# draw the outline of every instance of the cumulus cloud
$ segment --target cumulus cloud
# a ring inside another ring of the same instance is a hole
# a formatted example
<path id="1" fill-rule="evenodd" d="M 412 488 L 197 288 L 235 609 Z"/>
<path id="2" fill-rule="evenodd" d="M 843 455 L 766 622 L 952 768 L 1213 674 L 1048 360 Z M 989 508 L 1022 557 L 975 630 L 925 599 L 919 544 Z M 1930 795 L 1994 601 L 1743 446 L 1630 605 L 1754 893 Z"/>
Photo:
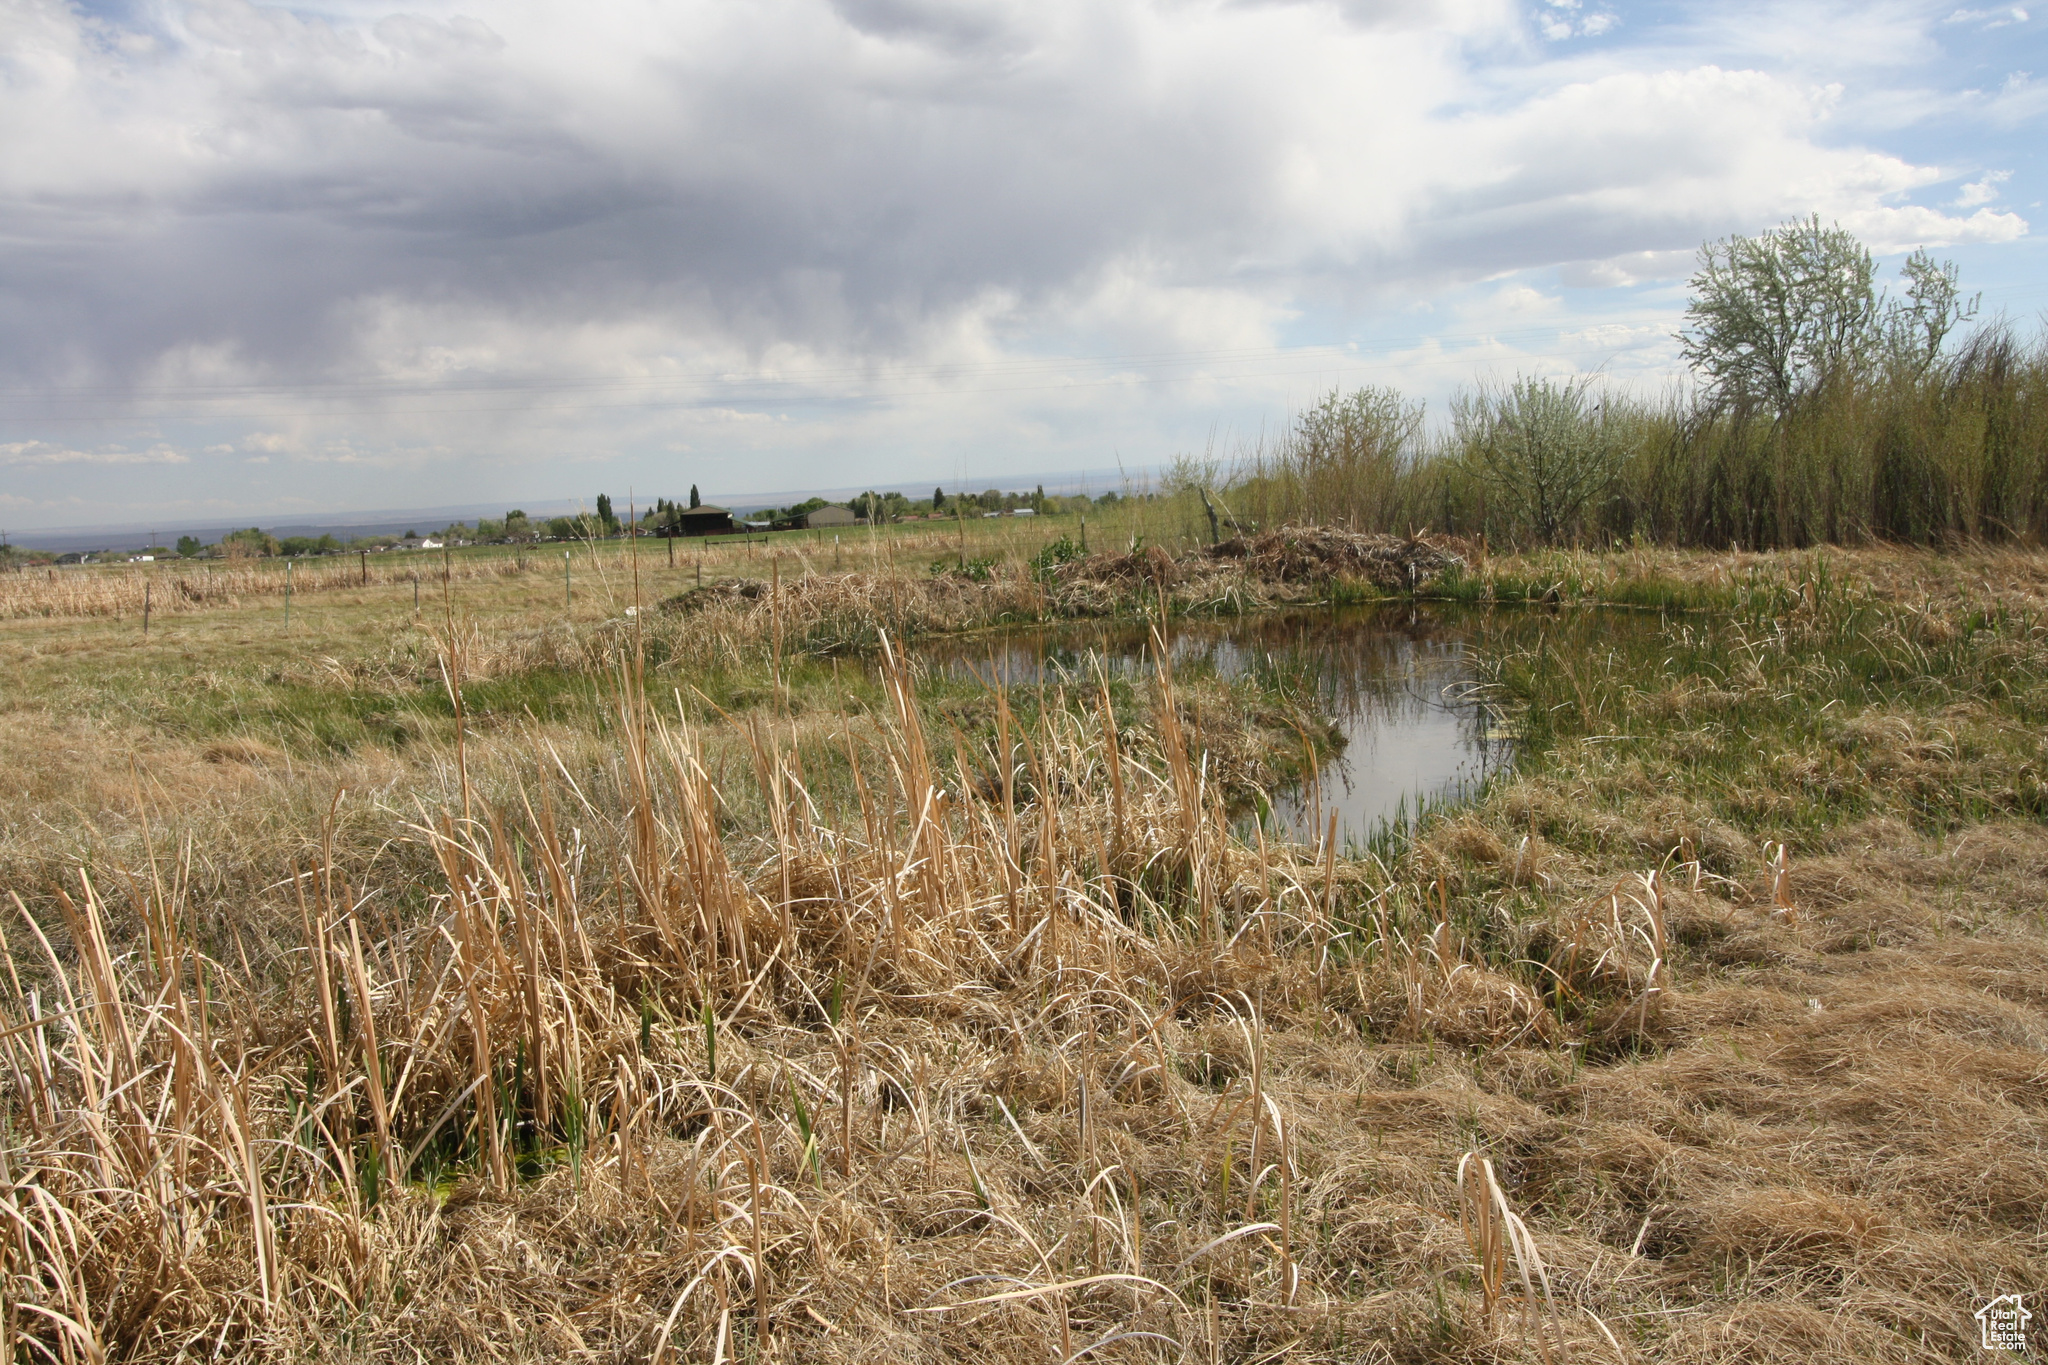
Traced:
<path id="1" fill-rule="evenodd" d="M 1990 171 L 1977 180 L 1964 184 L 1952 205 L 1956 208 L 1971 208 L 1990 203 L 2000 195 L 1999 186 L 2011 178 L 2010 170 Z"/>
<path id="2" fill-rule="evenodd" d="M 1841 213 L 1841 224 L 1858 234 L 1877 253 L 1894 253 L 1920 247 L 1942 247 L 1965 243 L 1998 243 L 2014 241 L 2028 232 L 2028 222 L 2017 214 L 1981 208 L 1966 217 L 1946 214 L 1935 208 L 1919 206 L 1880 206 Z"/>

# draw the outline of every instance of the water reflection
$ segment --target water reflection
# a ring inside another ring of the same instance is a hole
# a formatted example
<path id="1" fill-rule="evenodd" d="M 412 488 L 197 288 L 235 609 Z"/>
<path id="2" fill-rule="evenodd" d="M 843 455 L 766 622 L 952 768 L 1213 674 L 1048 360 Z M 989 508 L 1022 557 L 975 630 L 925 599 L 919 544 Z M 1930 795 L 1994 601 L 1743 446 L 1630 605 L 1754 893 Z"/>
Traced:
<path id="1" fill-rule="evenodd" d="M 1389 826 L 1410 819 L 1423 808 L 1464 798 L 1512 760 L 1512 745 L 1478 697 L 1471 615 L 1405 607 L 1329 610 L 1214 622 L 1176 624 L 1171 643 L 1177 669 L 1210 668 L 1227 680 L 1260 667 L 1313 687 L 1347 741 L 1340 753 L 1324 762 L 1313 780 L 1275 795 L 1270 819 L 1304 842 L 1322 838 L 1333 820 L 1339 844 L 1364 844 Z M 1093 677 L 1098 666 L 1115 675 L 1151 670 L 1148 634 L 1142 628 L 1095 624 L 928 642 L 914 650 L 927 666 L 1014 685 Z"/>

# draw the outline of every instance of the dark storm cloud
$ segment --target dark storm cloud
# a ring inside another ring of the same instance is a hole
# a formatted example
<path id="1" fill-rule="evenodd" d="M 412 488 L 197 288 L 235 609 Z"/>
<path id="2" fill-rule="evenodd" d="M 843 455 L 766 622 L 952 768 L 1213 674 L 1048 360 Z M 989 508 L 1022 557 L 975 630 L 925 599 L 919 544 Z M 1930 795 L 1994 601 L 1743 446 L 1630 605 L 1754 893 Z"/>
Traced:
<path id="1" fill-rule="evenodd" d="M 756 5 L 491 6 L 481 17 L 343 9 L 324 16 L 227 0 L 77 11 L 51 0 L 18 0 L 5 16 L 0 115 L 30 136 L 1 154 L 0 363 L 17 378 L 59 384 L 404 373 L 452 336 L 514 335 L 524 364 L 547 364 L 549 329 L 631 326 L 679 351 L 798 345 L 820 353 L 915 354 L 970 315 L 1021 341 L 1070 328 L 1076 307 L 1103 326 L 1103 290 L 1233 290 L 1271 316 L 1312 293 L 1354 299 L 1529 267 L 1671 251 L 1793 204 L 1873 211 L 1931 175 L 1893 157 L 1825 146 L 1811 135 L 1828 97 L 1753 71 L 1638 72 L 1592 61 L 1543 81 L 1534 28 L 1593 31 L 1578 5 L 1539 7 L 1535 27 L 1511 6 L 1487 3 L 1203 4 L 1137 0 L 768 0 Z M 1978 235 L 2019 230 L 1994 211 Z"/>
<path id="2" fill-rule="evenodd" d="M 129 184 L 46 168 L 51 184 L 18 186 L 15 241 L 0 256 L 0 289 L 26 325 L 6 338 L 16 368 L 70 367 L 83 355 L 127 374 L 177 344 L 232 346 L 247 364 L 292 367 L 345 357 L 337 307 L 380 294 L 565 316 L 676 312 L 770 338 L 895 343 L 919 320 L 995 288 L 1032 296 L 1131 248 L 1156 250 L 1185 269 L 1214 270 L 1251 244 L 1270 189 L 1258 164 L 1265 130 L 1189 91 L 1130 92 L 1112 74 L 1142 82 L 1140 35 L 1098 24 L 1083 69 L 1013 70 L 1009 16 L 878 1 L 841 7 L 860 22 L 789 52 L 768 45 L 774 30 L 702 35 L 736 45 L 722 54 L 691 43 L 609 54 L 627 79 L 614 89 L 606 71 L 512 61 L 502 37 L 473 20 L 382 19 L 359 30 L 229 3 L 187 11 L 175 39 L 129 58 L 82 39 L 68 55 L 86 108 L 50 101 L 79 145 L 152 162 Z M 114 109 L 89 98 L 121 84 L 162 99 L 158 109 Z M 830 25 L 836 10 L 793 6 L 788 22 Z M 123 115 L 161 120 L 155 137 L 126 125 Z M 878 31 L 885 50 L 862 55 Z"/>

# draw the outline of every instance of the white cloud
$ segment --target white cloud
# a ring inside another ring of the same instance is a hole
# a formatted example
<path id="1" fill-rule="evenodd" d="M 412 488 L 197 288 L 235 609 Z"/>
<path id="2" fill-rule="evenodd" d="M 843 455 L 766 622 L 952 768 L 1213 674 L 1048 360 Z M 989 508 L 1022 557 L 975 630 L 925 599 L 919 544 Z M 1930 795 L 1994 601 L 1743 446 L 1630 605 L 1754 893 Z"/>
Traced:
<path id="1" fill-rule="evenodd" d="M 1526 317 L 1555 314 L 1561 306 L 1561 300 L 1529 286 L 1517 284 L 1506 286 L 1495 291 L 1490 299 L 1491 311 L 1513 317 Z"/>
<path id="2" fill-rule="evenodd" d="M 2009 169 L 1988 172 L 1978 180 L 1963 184 L 1957 197 L 1952 203 L 1956 208 L 1972 208 L 1989 203 L 1997 198 L 2000 192 L 1998 187 L 2012 177 Z"/>
<path id="3" fill-rule="evenodd" d="M 1580 343 L 1613 349 L 1619 351 L 1633 349 L 1648 343 L 1662 343 L 1669 338 L 1669 328 L 1662 324 L 1634 325 L 1623 323 L 1609 323 L 1560 333 L 1560 341 L 1572 344 Z"/>
<path id="4" fill-rule="evenodd" d="M 2012 6 L 1986 9 L 1956 8 L 1942 22 L 1946 25 L 1968 25 L 1983 29 L 1994 29 L 2028 23 L 2029 12 L 2024 7 Z"/>
<path id="5" fill-rule="evenodd" d="M 1966 243 L 1999 243 L 2013 241 L 2028 234 L 2029 224 L 2017 214 L 1981 208 L 1966 217 L 1949 216 L 1934 208 L 1919 206 L 1882 206 L 1841 213 L 1839 222 L 1863 239 L 1877 254 L 1890 254 L 1920 247 L 1940 247 Z"/>
<path id="6" fill-rule="evenodd" d="M 1581 14 L 1582 0 L 1542 0 L 1549 13 L 1539 12 L 1535 17 L 1538 29 L 1545 38 L 1553 42 L 1562 41 L 1575 36 L 1599 36 L 1619 26 L 1619 15 L 1604 10 Z"/>
<path id="7" fill-rule="evenodd" d="M 1697 249 L 1668 250 L 1625 253 L 1601 260 L 1568 263 L 1559 270 L 1562 282 L 1572 287 L 1587 288 L 1624 288 L 1646 283 L 1688 278 L 1698 265 Z"/>
<path id="8" fill-rule="evenodd" d="M 2028 71 L 2016 71 L 2009 74 L 1993 95 L 1983 102 L 1984 113 L 1993 126 L 2008 129 L 2017 128 L 2048 113 L 2048 82 L 2035 81 Z"/>
<path id="9" fill-rule="evenodd" d="M 181 465 L 190 463 L 189 457 L 167 446 L 157 446 L 139 452 L 116 447 L 84 450 L 32 440 L 0 444 L 0 466 L 22 467 L 47 466 L 114 466 Z"/>

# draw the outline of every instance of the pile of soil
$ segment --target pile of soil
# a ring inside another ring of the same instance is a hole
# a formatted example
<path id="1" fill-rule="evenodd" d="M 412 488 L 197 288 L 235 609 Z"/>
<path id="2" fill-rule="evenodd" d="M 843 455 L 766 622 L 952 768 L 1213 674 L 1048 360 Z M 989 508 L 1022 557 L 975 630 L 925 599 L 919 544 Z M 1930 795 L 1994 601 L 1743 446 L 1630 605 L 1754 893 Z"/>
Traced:
<path id="1" fill-rule="evenodd" d="M 1211 547 L 1207 552 L 1214 559 L 1241 561 L 1250 575 L 1265 582 L 1314 582 L 1339 577 L 1367 580 L 1386 590 L 1411 590 L 1428 585 L 1448 569 L 1466 562 L 1448 538 L 1412 537 L 1362 533 L 1327 527 L 1289 527 L 1230 539 Z"/>

